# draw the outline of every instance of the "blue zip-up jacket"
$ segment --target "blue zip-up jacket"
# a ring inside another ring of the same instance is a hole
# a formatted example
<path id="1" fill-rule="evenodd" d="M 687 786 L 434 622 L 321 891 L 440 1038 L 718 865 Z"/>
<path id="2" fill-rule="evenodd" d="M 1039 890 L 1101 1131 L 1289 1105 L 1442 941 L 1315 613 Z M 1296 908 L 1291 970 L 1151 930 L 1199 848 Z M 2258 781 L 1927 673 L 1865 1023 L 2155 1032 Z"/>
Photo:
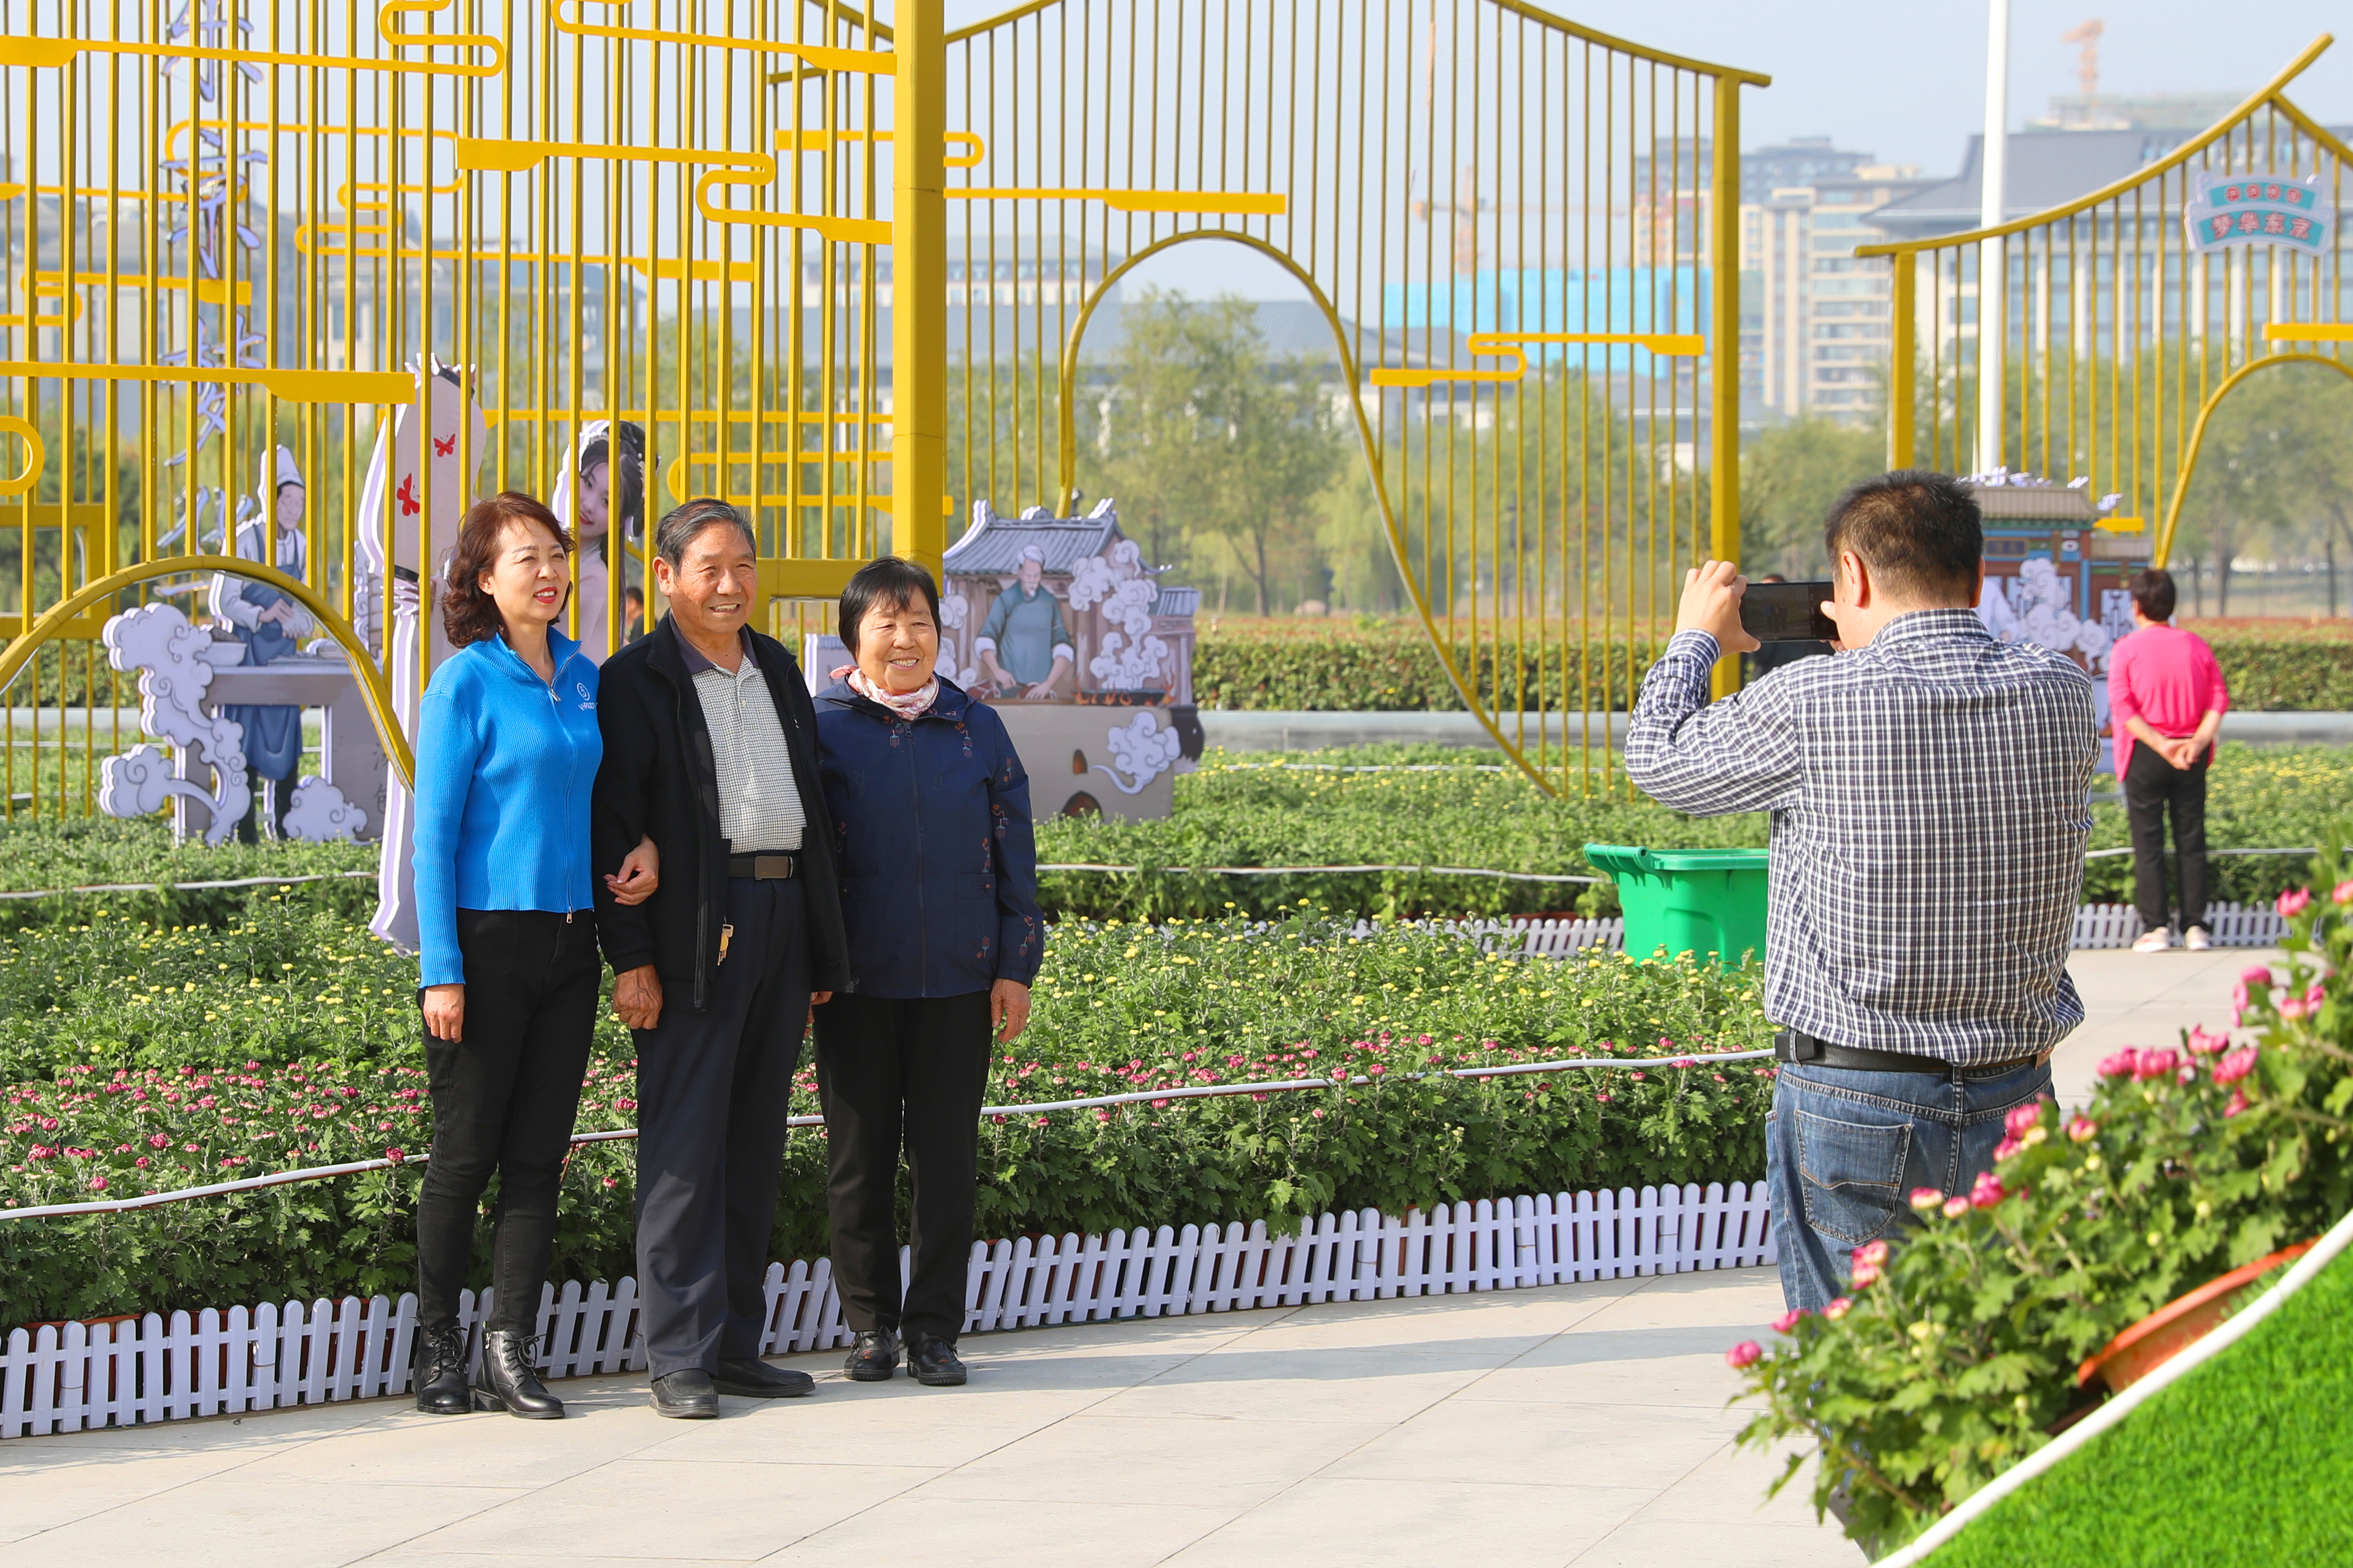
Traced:
<path id="1" fill-rule="evenodd" d="M 1036 854 L 1027 773 L 1000 718 L 944 679 L 933 708 L 910 722 L 838 681 L 816 698 L 823 791 L 834 821 L 853 993 L 891 998 L 944 997 L 987 990 L 999 977 L 1029 984 L 1042 962 L 1044 925 L 1037 897 Z"/>
<path id="2" fill-rule="evenodd" d="M 500 636 L 470 645 L 436 668 L 421 704 L 417 754 L 416 820 L 413 858 L 423 985 L 463 983 L 466 979 L 457 937 L 457 910 L 531 910 L 566 913 L 593 908 L 589 823 L 590 798 L 604 748 L 596 711 L 598 668 L 578 653 L 578 643 L 551 626 L 548 638 L 556 673 L 553 684 L 542 680 Z"/>

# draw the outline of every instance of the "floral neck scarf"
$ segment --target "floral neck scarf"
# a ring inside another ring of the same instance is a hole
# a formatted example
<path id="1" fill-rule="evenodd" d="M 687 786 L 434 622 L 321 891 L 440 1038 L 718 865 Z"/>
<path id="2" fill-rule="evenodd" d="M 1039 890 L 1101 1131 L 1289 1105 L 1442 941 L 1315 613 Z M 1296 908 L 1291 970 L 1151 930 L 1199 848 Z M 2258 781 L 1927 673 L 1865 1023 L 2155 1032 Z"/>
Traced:
<path id="1" fill-rule="evenodd" d="M 892 693 L 874 687 L 855 666 L 844 666 L 833 670 L 834 679 L 845 679 L 852 690 L 886 708 L 902 719 L 911 721 L 929 710 L 938 695 L 939 684 L 935 674 L 921 688 L 910 693 Z"/>

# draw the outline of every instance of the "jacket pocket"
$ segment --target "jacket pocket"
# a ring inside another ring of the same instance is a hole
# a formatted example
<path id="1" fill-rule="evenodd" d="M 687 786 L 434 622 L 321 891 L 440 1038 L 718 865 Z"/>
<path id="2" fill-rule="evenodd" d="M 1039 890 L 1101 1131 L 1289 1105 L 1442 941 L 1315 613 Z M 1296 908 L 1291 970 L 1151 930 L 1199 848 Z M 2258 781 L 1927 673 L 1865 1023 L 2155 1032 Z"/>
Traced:
<path id="1" fill-rule="evenodd" d="M 1894 1231 L 1909 1212 L 1901 1191 L 1913 1129 L 1908 1121 L 1876 1123 L 1838 1120 L 1800 1109 L 1795 1111 L 1803 1202 L 1808 1224 L 1818 1232 L 1856 1247 Z"/>

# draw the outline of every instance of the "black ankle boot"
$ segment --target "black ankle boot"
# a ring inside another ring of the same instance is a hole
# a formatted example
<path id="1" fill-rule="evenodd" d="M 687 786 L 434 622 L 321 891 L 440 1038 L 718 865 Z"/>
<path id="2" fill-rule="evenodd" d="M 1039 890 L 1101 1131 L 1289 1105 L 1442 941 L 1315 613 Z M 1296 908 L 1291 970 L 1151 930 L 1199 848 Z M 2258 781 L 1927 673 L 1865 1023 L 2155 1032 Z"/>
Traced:
<path id="1" fill-rule="evenodd" d="M 413 1358 L 413 1383 L 418 1409 L 427 1414 L 449 1415 L 469 1413 L 471 1409 L 465 1363 L 465 1333 L 454 1322 L 441 1327 L 420 1327 L 416 1336 Z"/>
<path id="2" fill-rule="evenodd" d="M 899 1358 L 899 1344 L 894 1333 L 888 1329 L 859 1331 L 845 1364 L 846 1374 L 853 1381 L 886 1381 L 893 1377 Z"/>
<path id="3" fill-rule="evenodd" d="M 532 1355 L 535 1336 L 512 1331 L 491 1331 L 486 1334 L 481 1384 L 473 1392 L 476 1409 L 501 1410 L 525 1419 L 561 1419 L 565 1415 L 563 1403 L 548 1393 L 535 1373 Z"/>

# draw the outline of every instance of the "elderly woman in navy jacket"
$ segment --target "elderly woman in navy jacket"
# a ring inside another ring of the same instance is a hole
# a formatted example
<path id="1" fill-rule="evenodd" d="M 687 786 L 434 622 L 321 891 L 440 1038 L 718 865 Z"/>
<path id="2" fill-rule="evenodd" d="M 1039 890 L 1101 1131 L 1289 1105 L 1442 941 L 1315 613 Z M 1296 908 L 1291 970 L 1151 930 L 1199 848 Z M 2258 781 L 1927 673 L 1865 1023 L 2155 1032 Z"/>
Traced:
<path id="1" fill-rule="evenodd" d="M 939 647 L 937 587 L 921 565 L 886 557 L 856 573 L 839 601 L 839 633 L 854 661 L 817 700 L 823 786 L 836 826 L 852 982 L 815 1011 L 818 1076 L 828 1131 L 833 1273 L 855 1341 L 846 1371 L 859 1382 L 891 1378 L 903 1341 L 912 1374 L 927 1386 L 963 1384 L 966 1373 L 955 1352 L 975 1216 L 978 1124 L 993 1047 L 1022 1032 L 1044 946 L 1027 775 L 1000 718 L 934 672 Z M 913 1185 L 912 1267 L 902 1291 L 895 1217 L 896 1171 L 903 1142 Z"/>

